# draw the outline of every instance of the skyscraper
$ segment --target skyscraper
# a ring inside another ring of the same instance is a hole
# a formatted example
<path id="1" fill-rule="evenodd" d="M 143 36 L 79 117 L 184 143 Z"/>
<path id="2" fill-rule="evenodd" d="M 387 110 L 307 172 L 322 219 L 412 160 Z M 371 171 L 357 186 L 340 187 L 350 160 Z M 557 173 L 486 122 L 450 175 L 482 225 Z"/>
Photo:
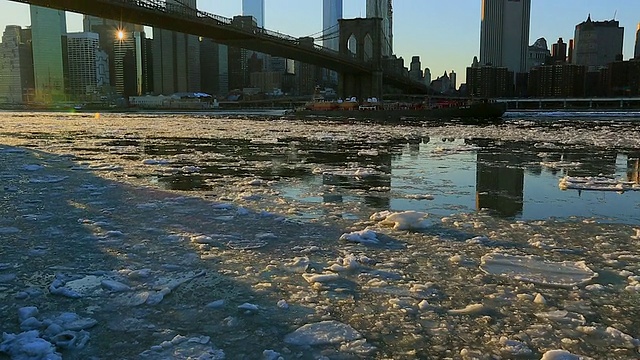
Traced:
<path id="1" fill-rule="evenodd" d="M 106 85 L 116 85 L 116 74 L 122 74 L 125 70 L 121 68 L 116 69 L 115 54 L 114 44 L 116 44 L 120 33 L 127 39 L 133 37 L 134 32 L 144 32 L 144 27 L 141 25 L 132 24 L 114 20 L 101 18 L 93 16 L 85 15 L 83 18 L 83 28 L 84 32 L 91 32 L 99 34 L 100 48 L 109 56 L 109 81 Z M 123 62 L 117 62 L 118 66 L 122 66 Z"/>
<path id="2" fill-rule="evenodd" d="M 393 17 L 392 0 L 367 0 L 366 5 L 366 14 L 367 18 L 383 18 L 382 27 L 383 27 L 382 32 L 382 56 L 393 56 L 393 24 L 392 19 Z"/>
<path id="3" fill-rule="evenodd" d="M 33 71 L 33 60 L 31 51 L 30 36 L 30 30 L 14 25 L 8 25 L 4 31 L 0 45 L 0 103 L 4 103 L 17 104 L 29 101 L 29 94 L 33 89 L 34 84 Z"/>
<path id="4" fill-rule="evenodd" d="M 115 39 L 113 47 L 114 51 L 113 59 L 115 72 L 115 84 L 116 92 L 121 95 L 132 96 L 141 95 L 143 92 L 143 80 L 144 76 L 143 69 L 145 51 L 144 46 L 145 36 L 144 32 L 136 32 L 123 34 L 123 38 Z"/>
<path id="5" fill-rule="evenodd" d="M 338 38 L 339 25 L 338 20 L 343 18 L 343 0 L 323 0 L 323 47 L 329 48 L 337 51 L 339 46 L 339 36 Z"/>
<path id="6" fill-rule="evenodd" d="M 574 39 L 573 64 L 588 66 L 588 71 L 593 71 L 600 67 L 615 61 L 618 56 L 622 56 L 624 28 L 619 26 L 619 22 L 615 20 L 601 21 L 592 21 L 590 14 L 586 21 L 576 25 Z"/>
<path id="7" fill-rule="evenodd" d="M 242 16 L 252 16 L 256 19 L 257 27 L 264 27 L 265 17 L 265 5 L 264 0 L 242 0 Z"/>
<path id="8" fill-rule="evenodd" d="M 640 22 L 637 27 L 636 38 L 635 45 L 634 58 L 636 59 L 640 59 Z"/>
<path id="9" fill-rule="evenodd" d="M 413 56 L 410 65 L 409 76 L 412 80 L 417 81 L 422 81 L 423 79 L 423 73 L 422 71 L 420 57 L 418 56 Z"/>
<path id="10" fill-rule="evenodd" d="M 97 83 L 98 77 L 97 62 L 97 58 L 99 47 L 99 35 L 96 33 L 84 32 L 82 33 L 71 33 L 67 34 L 67 52 L 69 68 L 69 84 L 70 94 L 75 99 L 88 99 L 97 92 Z"/>
<path id="11" fill-rule="evenodd" d="M 41 102 L 48 103 L 65 100 L 65 85 L 63 59 L 62 37 L 66 32 L 66 19 L 65 12 L 57 10 L 30 5 L 30 13 L 32 29 L 32 42 L 34 65 L 35 91 L 36 102 Z"/>
<path id="12" fill-rule="evenodd" d="M 153 68 L 154 76 L 153 81 L 155 93 L 168 95 L 178 92 L 196 92 L 200 91 L 201 83 L 200 70 L 200 44 L 197 36 L 160 29 L 154 27 L 153 54 Z M 182 8 L 186 8 L 195 12 L 196 8 L 196 0 L 167 0 L 167 6 L 177 6 Z"/>
<path id="13" fill-rule="evenodd" d="M 552 57 L 553 61 L 558 63 L 562 63 L 566 62 L 567 54 L 567 44 L 565 43 L 564 42 L 562 38 L 559 38 L 557 42 L 558 43 L 553 44 L 552 47 Z"/>
<path id="14" fill-rule="evenodd" d="M 480 64 L 485 65 L 490 64 L 497 67 L 505 67 L 515 73 L 526 72 L 527 64 L 527 54 L 529 38 L 531 0 L 482 0 L 480 45 Z"/>

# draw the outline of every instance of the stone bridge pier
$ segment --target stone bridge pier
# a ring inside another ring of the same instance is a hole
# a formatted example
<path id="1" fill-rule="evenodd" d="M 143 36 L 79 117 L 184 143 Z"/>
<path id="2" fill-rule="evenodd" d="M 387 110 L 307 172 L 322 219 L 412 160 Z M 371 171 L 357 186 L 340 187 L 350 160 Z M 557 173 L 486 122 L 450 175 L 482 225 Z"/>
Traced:
<path id="1" fill-rule="evenodd" d="M 339 19 L 339 41 L 340 39 L 339 51 L 341 55 L 351 56 L 360 61 L 367 63 L 373 71 L 370 73 L 356 73 L 340 72 L 338 86 L 338 96 L 343 99 L 355 96 L 360 101 L 368 98 L 375 97 L 382 100 L 383 90 L 382 49 L 383 34 L 382 33 L 382 18 L 357 18 L 353 19 Z"/>

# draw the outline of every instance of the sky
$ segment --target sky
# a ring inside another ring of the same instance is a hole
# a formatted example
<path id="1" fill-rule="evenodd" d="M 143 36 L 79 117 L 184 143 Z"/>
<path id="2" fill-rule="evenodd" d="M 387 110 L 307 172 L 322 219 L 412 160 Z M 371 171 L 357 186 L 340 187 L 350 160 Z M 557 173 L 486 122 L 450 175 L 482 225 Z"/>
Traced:
<path id="1" fill-rule="evenodd" d="M 409 66 L 412 56 L 419 55 L 423 68 L 430 68 L 433 79 L 453 69 L 457 74 L 458 83 L 464 82 L 466 68 L 479 53 L 481 0 L 394 0 L 394 51 L 397 56 L 405 58 L 405 66 Z M 640 0 L 532 0 L 530 34 L 530 44 L 540 37 L 546 38 L 550 49 L 560 36 L 566 42 L 574 36 L 575 25 L 585 20 L 590 13 L 594 22 L 616 18 L 625 29 L 623 55 L 625 59 L 632 58 L 637 25 L 640 21 Z M 265 28 L 298 37 L 314 34 L 322 30 L 322 0 L 265 0 Z M 28 5 L 5 0 L 0 0 L 0 27 L 3 31 L 6 25 L 30 26 Z M 202 10 L 227 17 L 241 14 L 241 0 L 197 0 L 198 7 Z M 344 0 L 344 18 L 366 17 L 366 0 Z M 82 31 L 82 16 L 75 14 L 67 14 L 68 32 Z"/>

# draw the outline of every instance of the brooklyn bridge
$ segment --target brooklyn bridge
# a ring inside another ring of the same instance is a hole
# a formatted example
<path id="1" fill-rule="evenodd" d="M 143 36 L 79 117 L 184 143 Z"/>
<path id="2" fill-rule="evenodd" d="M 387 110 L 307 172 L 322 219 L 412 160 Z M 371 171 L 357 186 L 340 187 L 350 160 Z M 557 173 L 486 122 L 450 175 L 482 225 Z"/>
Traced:
<path id="1" fill-rule="evenodd" d="M 335 71 L 339 74 L 338 95 L 343 97 L 353 95 L 363 98 L 373 97 L 382 98 L 384 86 L 391 86 L 408 93 L 425 93 L 429 90 L 425 84 L 411 79 L 385 61 L 381 54 L 381 45 L 383 41 L 381 33 L 382 18 L 369 18 L 343 19 L 339 21 L 339 50 L 335 51 L 318 45 L 313 37 L 295 37 L 258 27 L 255 25 L 209 13 L 183 5 L 167 3 L 163 0 L 98 0 L 86 1 L 64 0 L 12 0 L 12 1 L 62 10 L 186 33 L 212 39 L 218 43 L 247 49 L 302 62 Z M 355 39 L 356 47 L 349 48 L 350 39 Z"/>

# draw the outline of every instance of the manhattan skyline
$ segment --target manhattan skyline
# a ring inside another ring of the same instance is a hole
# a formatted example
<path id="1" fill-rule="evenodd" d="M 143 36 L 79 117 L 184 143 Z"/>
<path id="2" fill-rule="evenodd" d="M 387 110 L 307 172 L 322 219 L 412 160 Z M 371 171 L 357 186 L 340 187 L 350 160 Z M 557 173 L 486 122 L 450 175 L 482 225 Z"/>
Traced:
<path id="1" fill-rule="evenodd" d="M 429 67 L 434 78 L 452 70 L 458 74 L 458 84 L 465 81 L 465 70 L 475 56 L 479 56 L 480 40 L 481 0 L 456 0 L 445 2 L 438 2 L 411 0 L 395 0 L 394 5 L 394 54 L 405 59 L 405 66 L 409 66 L 412 56 L 420 56 L 423 68 Z M 560 2 L 553 0 L 532 0 L 529 44 L 543 36 L 551 46 L 561 36 L 566 42 L 574 36 L 575 26 L 586 19 L 589 14 L 594 21 L 616 18 L 625 29 L 623 52 L 624 60 L 633 57 L 637 25 L 640 21 L 640 2 L 636 0 L 564 0 Z M 265 8 L 265 28 L 298 37 L 319 33 L 322 29 L 322 0 L 302 2 L 294 0 L 267 0 Z M 29 6 L 6 0 L 0 0 L 0 25 L 3 30 L 6 25 L 19 25 L 23 27 L 30 25 Z M 229 0 L 222 2 L 213 2 L 206 0 L 198 0 L 198 6 L 201 10 L 229 17 L 242 14 L 242 0 Z M 366 17 L 366 0 L 344 1 L 343 18 Z M 82 32 L 82 15 L 67 13 L 68 32 Z"/>

